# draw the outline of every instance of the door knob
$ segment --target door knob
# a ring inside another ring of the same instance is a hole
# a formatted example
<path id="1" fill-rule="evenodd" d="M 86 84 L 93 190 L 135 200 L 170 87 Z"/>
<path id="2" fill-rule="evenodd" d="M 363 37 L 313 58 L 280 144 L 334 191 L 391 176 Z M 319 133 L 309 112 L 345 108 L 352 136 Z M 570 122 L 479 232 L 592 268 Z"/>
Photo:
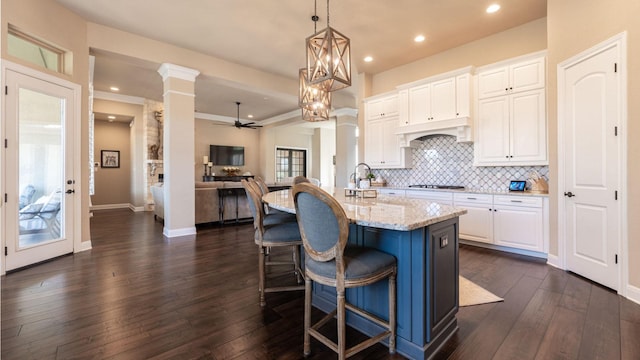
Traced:
<path id="1" fill-rule="evenodd" d="M 75 192 L 74 190 L 70 189 L 66 190 L 67 195 L 68 194 L 71 194 Z"/>
<path id="2" fill-rule="evenodd" d="M 569 191 L 570 192 L 565 192 L 564 195 L 571 198 L 572 197 L 576 196 L 576 195 Z"/>

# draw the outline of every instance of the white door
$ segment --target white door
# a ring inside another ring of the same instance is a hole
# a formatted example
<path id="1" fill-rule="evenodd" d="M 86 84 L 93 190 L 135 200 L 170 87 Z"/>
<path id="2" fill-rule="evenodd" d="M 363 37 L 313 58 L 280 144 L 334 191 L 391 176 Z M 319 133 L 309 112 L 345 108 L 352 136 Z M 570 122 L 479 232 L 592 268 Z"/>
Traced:
<path id="1" fill-rule="evenodd" d="M 5 73 L 6 93 L 5 97 L 4 130 L 6 141 L 3 173 L 6 197 L 4 237 L 6 242 L 6 270 L 12 270 L 65 254 L 73 252 L 73 228 L 74 210 L 73 201 L 74 187 L 73 164 L 73 142 L 74 90 L 12 70 L 8 68 Z"/>
<path id="2" fill-rule="evenodd" d="M 560 189 L 564 194 L 565 221 L 564 226 L 565 232 L 567 269 L 613 289 L 619 289 L 619 268 L 617 264 L 620 238 L 620 205 L 616 195 L 620 185 L 620 137 L 616 135 L 621 117 L 620 73 L 616 72 L 620 59 L 618 45 L 597 51 L 559 72 L 564 78 L 563 92 L 564 96 L 561 116 L 564 136 L 560 140 L 564 149 L 564 165 L 565 177 Z"/>

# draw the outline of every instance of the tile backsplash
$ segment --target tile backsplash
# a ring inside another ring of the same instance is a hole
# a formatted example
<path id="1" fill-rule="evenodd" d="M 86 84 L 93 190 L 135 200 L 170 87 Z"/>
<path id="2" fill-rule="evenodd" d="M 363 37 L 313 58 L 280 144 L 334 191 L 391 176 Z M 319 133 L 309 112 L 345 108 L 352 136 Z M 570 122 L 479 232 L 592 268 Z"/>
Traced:
<path id="1" fill-rule="evenodd" d="M 507 191 L 510 180 L 527 180 L 535 169 L 545 180 L 549 181 L 548 166 L 527 166 L 473 167 L 474 148 L 472 143 L 457 143 L 455 136 L 439 135 L 420 138 L 419 146 L 412 149 L 413 161 L 413 169 L 381 169 L 372 171 L 376 176 L 380 176 L 387 181 L 387 186 L 394 187 L 403 187 L 413 184 L 460 185 L 472 190 L 489 191 Z M 526 184 L 529 189 L 530 184 Z"/>

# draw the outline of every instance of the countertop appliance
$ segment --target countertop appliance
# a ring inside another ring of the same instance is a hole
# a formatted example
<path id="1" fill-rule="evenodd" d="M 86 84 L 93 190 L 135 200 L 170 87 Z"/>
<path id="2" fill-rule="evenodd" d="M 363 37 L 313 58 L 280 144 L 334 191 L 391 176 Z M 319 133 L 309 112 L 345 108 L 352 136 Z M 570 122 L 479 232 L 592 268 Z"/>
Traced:
<path id="1" fill-rule="evenodd" d="M 416 184 L 412 185 L 409 185 L 410 188 L 414 188 L 433 189 L 454 189 L 458 190 L 465 189 L 465 187 L 464 186 L 446 185 L 423 184 Z"/>

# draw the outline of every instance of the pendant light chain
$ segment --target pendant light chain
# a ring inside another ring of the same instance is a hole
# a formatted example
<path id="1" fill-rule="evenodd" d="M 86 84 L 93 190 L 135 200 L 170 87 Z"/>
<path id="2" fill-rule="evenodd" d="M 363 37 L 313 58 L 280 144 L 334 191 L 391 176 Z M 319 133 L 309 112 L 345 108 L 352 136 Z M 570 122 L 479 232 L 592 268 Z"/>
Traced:
<path id="1" fill-rule="evenodd" d="M 330 27 L 329 22 L 329 0 L 327 0 L 327 28 L 329 28 Z"/>

